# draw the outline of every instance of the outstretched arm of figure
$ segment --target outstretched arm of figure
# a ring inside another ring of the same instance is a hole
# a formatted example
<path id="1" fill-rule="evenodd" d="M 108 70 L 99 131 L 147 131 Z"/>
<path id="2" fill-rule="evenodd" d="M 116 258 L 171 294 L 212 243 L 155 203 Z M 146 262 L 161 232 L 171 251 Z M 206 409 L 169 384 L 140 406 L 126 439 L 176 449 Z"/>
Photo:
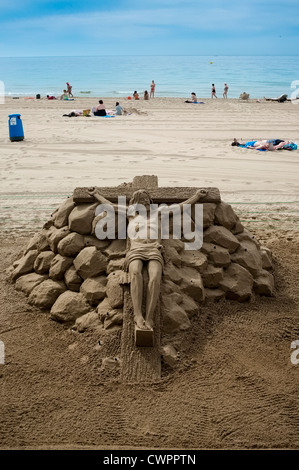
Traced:
<path id="1" fill-rule="evenodd" d="M 208 191 L 204 189 L 200 189 L 192 196 L 190 198 L 179 204 L 180 208 L 182 209 L 185 204 L 189 204 L 191 205 L 201 201 L 201 200 L 205 199 L 208 194 Z"/>
<path id="2" fill-rule="evenodd" d="M 88 188 L 88 193 L 92 196 L 99 202 L 102 204 L 108 204 L 112 206 L 115 210 L 118 210 L 118 205 L 113 203 L 107 199 L 102 195 L 100 193 L 97 188 L 91 187 L 93 188 Z"/>

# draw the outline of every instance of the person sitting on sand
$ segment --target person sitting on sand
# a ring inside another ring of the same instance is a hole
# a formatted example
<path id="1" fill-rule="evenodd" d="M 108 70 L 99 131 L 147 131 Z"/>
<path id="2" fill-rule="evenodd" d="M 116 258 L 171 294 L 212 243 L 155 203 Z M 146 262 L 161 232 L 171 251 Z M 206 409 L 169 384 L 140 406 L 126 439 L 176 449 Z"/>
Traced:
<path id="1" fill-rule="evenodd" d="M 149 100 L 149 94 L 147 90 L 145 90 L 144 95 L 144 100 Z"/>
<path id="2" fill-rule="evenodd" d="M 63 90 L 63 92 L 59 99 L 62 100 L 68 100 L 69 98 L 69 94 L 68 96 L 67 90 Z"/>
<path id="3" fill-rule="evenodd" d="M 103 104 L 103 100 L 99 100 L 99 104 L 96 108 L 94 112 L 94 115 L 97 116 L 105 116 L 107 115 L 105 105 Z"/>
<path id="4" fill-rule="evenodd" d="M 119 102 L 116 102 L 116 108 L 115 106 L 116 112 L 115 114 L 118 115 L 122 115 L 123 113 L 123 109 L 121 105 L 120 106 Z"/>
<path id="5" fill-rule="evenodd" d="M 134 90 L 133 96 L 135 100 L 139 100 L 139 95 L 136 90 L 135 92 Z"/>
<path id="6" fill-rule="evenodd" d="M 248 93 L 244 92 L 240 94 L 239 98 L 242 100 L 248 100 L 250 95 Z"/>
<path id="7" fill-rule="evenodd" d="M 186 100 L 185 103 L 197 103 L 197 97 L 194 91 L 193 93 L 192 91 L 191 96 L 191 102 L 190 100 Z"/>

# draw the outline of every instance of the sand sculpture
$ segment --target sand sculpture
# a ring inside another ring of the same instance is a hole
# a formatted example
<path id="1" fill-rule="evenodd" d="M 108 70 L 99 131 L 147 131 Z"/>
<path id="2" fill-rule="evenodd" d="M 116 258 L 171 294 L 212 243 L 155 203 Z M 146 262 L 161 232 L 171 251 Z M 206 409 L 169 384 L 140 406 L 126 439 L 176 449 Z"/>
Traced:
<path id="1" fill-rule="evenodd" d="M 32 237 L 22 255 L 10 268 L 10 278 L 15 284 L 16 289 L 25 292 L 29 303 L 43 310 L 48 310 L 52 319 L 83 331 L 88 328 L 100 327 L 106 330 L 122 329 L 122 337 L 127 339 L 125 349 L 135 348 L 136 357 L 146 361 L 150 356 L 152 362 L 150 375 L 158 379 L 160 372 L 160 339 L 164 334 L 171 335 L 190 328 L 192 319 L 198 315 L 202 304 L 232 299 L 241 302 L 249 301 L 253 295 L 274 296 L 271 251 L 261 246 L 251 232 L 244 227 L 230 205 L 222 201 L 218 188 L 159 188 L 157 176 L 141 176 L 134 178 L 133 182 L 112 188 L 97 188 L 95 192 L 89 188 L 76 188 L 72 197 L 68 198 L 53 214 L 40 231 Z M 132 269 L 125 270 L 128 254 L 127 239 L 100 240 L 95 235 L 97 221 L 103 216 L 96 216 L 96 209 L 103 198 L 111 204 L 116 204 L 119 195 L 125 197 L 128 204 L 134 193 L 140 189 L 148 191 L 154 203 L 180 204 L 187 200 L 198 201 L 203 204 L 203 244 L 199 250 L 185 250 L 184 239 L 163 239 L 163 272 L 156 264 L 150 278 L 155 287 L 150 292 L 147 307 L 145 298 L 141 296 L 148 288 L 146 264 L 130 263 Z M 132 359 L 132 354 L 124 354 L 124 362 Z M 141 268 L 144 275 L 140 280 Z M 142 300 L 142 313 L 139 308 Z"/>

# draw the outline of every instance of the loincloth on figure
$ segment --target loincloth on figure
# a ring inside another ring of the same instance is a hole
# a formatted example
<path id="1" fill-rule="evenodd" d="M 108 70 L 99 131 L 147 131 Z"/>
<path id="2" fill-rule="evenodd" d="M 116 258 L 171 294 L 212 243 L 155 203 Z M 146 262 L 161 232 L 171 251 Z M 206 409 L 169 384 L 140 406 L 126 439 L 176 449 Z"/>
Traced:
<path id="1" fill-rule="evenodd" d="M 130 263 L 135 260 L 150 261 L 154 260 L 160 262 L 163 270 L 164 270 L 164 259 L 162 255 L 163 246 L 157 242 L 144 243 L 140 243 L 132 242 L 131 246 L 126 255 L 124 266 L 124 270 L 128 270 Z"/>

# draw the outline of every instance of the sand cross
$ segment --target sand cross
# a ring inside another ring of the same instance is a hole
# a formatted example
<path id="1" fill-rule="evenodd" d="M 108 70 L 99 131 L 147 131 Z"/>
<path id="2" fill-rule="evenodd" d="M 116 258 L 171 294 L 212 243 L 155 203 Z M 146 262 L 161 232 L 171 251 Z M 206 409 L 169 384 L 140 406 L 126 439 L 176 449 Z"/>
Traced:
<path id="1" fill-rule="evenodd" d="M 130 240 L 128 244 L 127 258 L 131 284 L 131 298 L 133 306 L 135 326 L 135 342 L 136 346 L 153 346 L 154 342 L 154 315 L 159 297 L 163 266 L 163 258 L 161 254 L 162 245 L 150 238 L 145 241 L 134 241 Z M 125 196 L 127 200 L 132 200 L 136 203 L 142 203 L 149 204 L 150 200 L 144 202 L 143 197 L 147 199 L 149 193 L 153 203 L 158 204 L 164 203 L 169 204 L 195 203 L 197 193 L 204 199 L 200 202 L 220 202 L 220 194 L 218 188 L 201 188 L 201 189 L 190 187 L 170 188 L 158 188 L 158 177 L 154 175 L 151 176 L 143 175 L 134 178 L 132 184 L 123 184 L 117 187 L 95 188 L 93 191 L 89 188 L 76 188 L 73 196 L 74 200 L 77 204 L 97 201 L 104 204 L 108 202 L 112 204 L 117 209 L 116 203 L 119 196 Z M 147 265 L 148 277 L 148 281 L 146 289 L 147 295 L 145 302 L 146 306 L 143 308 L 144 277 L 143 269 L 145 262 Z M 141 312 L 145 309 L 145 315 Z"/>

